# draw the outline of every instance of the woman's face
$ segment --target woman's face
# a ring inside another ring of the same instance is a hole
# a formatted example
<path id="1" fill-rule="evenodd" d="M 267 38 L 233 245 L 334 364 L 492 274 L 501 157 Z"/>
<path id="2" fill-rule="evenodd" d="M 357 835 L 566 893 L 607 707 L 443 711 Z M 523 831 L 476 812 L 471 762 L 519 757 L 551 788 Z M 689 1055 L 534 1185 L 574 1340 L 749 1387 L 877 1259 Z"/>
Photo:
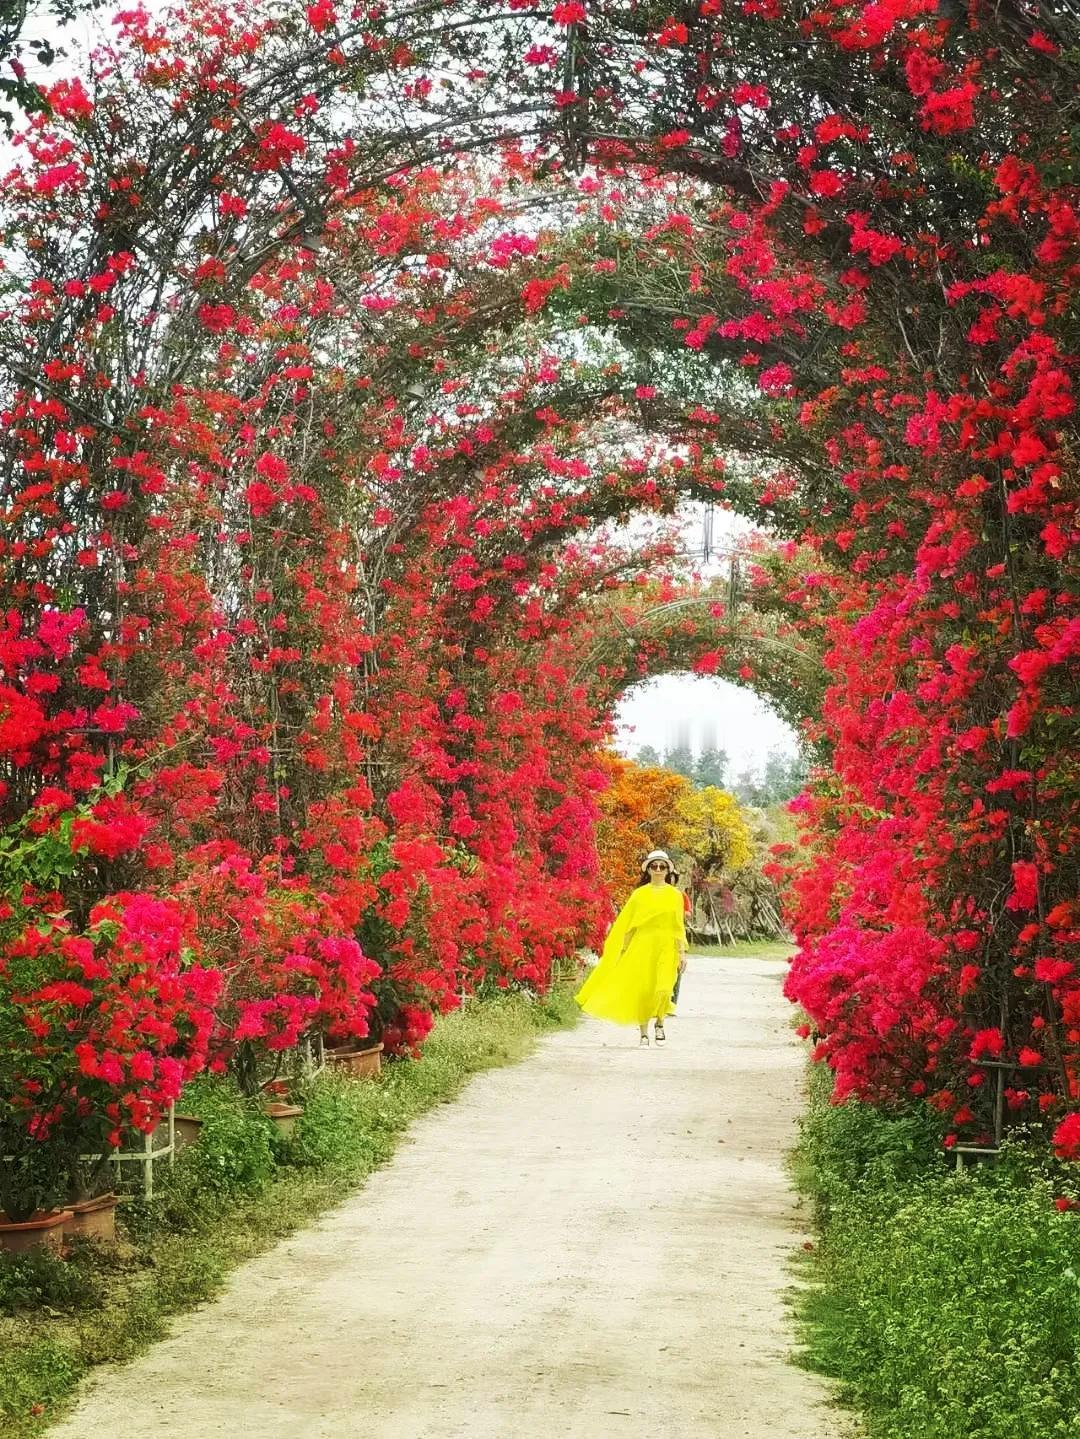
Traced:
<path id="1" fill-rule="evenodd" d="M 666 861 L 658 860 L 649 863 L 647 869 L 648 874 L 650 881 L 653 885 L 662 885 L 666 883 L 670 867 Z"/>

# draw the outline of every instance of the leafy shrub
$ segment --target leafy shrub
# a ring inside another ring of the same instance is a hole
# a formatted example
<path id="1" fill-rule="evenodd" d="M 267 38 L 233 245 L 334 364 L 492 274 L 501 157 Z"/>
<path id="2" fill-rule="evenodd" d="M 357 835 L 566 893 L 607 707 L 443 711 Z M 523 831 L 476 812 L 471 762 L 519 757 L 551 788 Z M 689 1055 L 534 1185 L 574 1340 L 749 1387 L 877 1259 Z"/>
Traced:
<path id="1" fill-rule="evenodd" d="M 203 1121 L 198 1142 L 182 1151 L 176 1167 L 188 1178 L 192 1188 L 225 1196 L 244 1196 L 256 1193 L 268 1183 L 274 1171 L 273 1127 L 256 1104 L 244 1097 L 231 1081 L 203 1076 L 196 1081 L 184 1092 L 184 1109 Z"/>
<path id="2" fill-rule="evenodd" d="M 853 1193 L 914 1179 L 941 1167 L 941 1129 L 938 1119 L 929 1108 L 906 1114 L 889 1115 L 854 1098 L 836 1106 L 830 1102 L 831 1072 L 819 1065 L 810 1070 L 811 1103 L 802 1123 L 800 1145 L 795 1161 L 804 1185 L 814 1200 L 819 1222 L 826 1222 L 831 1209 Z"/>
<path id="3" fill-rule="evenodd" d="M 305 1110 L 297 1125 L 294 1139 L 284 1153 L 290 1162 L 302 1165 L 327 1166 L 339 1165 L 346 1161 L 361 1162 L 368 1161 L 373 1168 L 390 1149 L 378 1140 L 378 1109 L 383 1102 L 379 1086 L 362 1084 L 346 1075 L 324 1072 L 305 1086 L 298 1097 Z"/>
<path id="4" fill-rule="evenodd" d="M 97 1307 L 100 1302 L 102 1290 L 97 1278 L 87 1266 L 68 1262 L 50 1250 L 39 1246 L 22 1255 L 0 1255 L 0 1313 L 12 1314 L 40 1309 L 74 1311 Z"/>
<path id="5" fill-rule="evenodd" d="M 811 1287 L 800 1295 L 810 1365 L 840 1380 L 844 1397 L 864 1412 L 869 1439 L 1077 1439 L 1080 1410 L 1080 1217 L 1054 1208 L 1055 1187 L 1033 1159 L 958 1175 L 947 1171 L 933 1145 L 933 1122 L 919 1114 L 889 1118 L 856 1103 L 831 1108 L 815 1093 L 800 1149 L 799 1174 L 825 1226 Z"/>
<path id="6" fill-rule="evenodd" d="M 126 1211 L 127 1224 L 135 1236 L 143 1240 L 156 1230 L 188 1231 L 215 1223 L 222 1209 L 257 1195 L 270 1183 L 275 1171 L 275 1129 L 254 1102 L 244 1097 L 231 1079 L 201 1076 L 183 1090 L 183 1110 L 203 1120 L 198 1142 L 181 1149 L 174 1166 L 161 1174 L 153 1202 L 135 1199 Z"/>

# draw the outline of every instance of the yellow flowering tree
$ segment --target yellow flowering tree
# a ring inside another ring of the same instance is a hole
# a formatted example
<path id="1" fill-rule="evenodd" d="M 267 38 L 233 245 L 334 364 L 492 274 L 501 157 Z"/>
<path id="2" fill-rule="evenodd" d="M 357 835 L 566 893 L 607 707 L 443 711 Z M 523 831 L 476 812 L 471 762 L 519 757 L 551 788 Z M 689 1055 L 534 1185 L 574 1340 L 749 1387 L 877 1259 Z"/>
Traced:
<path id="1" fill-rule="evenodd" d="M 698 789 L 688 787 L 679 797 L 670 828 L 670 843 L 693 859 L 703 879 L 708 880 L 723 871 L 737 870 L 749 862 L 753 854 L 752 837 L 741 807 L 733 796 L 713 785 Z"/>

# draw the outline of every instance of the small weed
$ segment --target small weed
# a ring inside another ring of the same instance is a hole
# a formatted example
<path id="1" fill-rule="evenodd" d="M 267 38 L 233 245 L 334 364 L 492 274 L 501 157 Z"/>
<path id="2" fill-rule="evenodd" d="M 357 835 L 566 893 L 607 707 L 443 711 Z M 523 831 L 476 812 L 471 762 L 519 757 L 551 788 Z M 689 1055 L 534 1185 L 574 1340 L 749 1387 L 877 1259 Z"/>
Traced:
<path id="1" fill-rule="evenodd" d="M 75 1312 L 95 1307 L 101 1302 L 101 1286 L 92 1268 L 83 1263 L 67 1262 L 49 1249 L 39 1247 L 21 1255 L 0 1256 L 0 1314 L 17 1315 L 41 1310 L 52 1317 L 58 1312 Z"/>

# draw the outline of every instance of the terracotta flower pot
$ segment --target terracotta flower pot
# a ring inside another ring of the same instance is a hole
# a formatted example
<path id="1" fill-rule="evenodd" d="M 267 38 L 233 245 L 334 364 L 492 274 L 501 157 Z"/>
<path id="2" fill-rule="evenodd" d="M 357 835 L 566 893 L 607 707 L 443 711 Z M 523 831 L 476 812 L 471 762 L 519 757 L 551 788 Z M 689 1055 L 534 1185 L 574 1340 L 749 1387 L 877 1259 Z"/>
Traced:
<path id="1" fill-rule="evenodd" d="M 379 1043 L 369 1048 L 333 1050 L 328 1051 L 328 1058 L 352 1076 L 360 1078 L 375 1078 L 381 1073 L 381 1054 L 383 1050 L 383 1044 Z"/>
<path id="2" fill-rule="evenodd" d="M 272 1101 L 264 1104 L 263 1109 L 265 1114 L 272 1120 L 282 1136 L 287 1138 L 291 1136 L 297 1120 L 304 1112 L 303 1107 L 279 1101 Z"/>
<path id="3" fill-rule="evenodd" d="M 203 1122 L 201 1118 L 193 1116 L 176 1114 L 174 1118 L 174 1126 L 175 1144 L 177 1151 L 197 1142 L 200 1134 Z"/>
<path id="4" fill-rule="evenodd" d="M 6 1216 L 0 1211 L 0 1250 L 13 1254 L 25 1253 L 37 1246 L 42 1246 L 58 1251 L 62 1248 L 65 1236 L 65 1226 L 71 1215 L 69 1208 L 59 1211 L 38 1213 L 26 1221 L 17 1223 L 7 1220 Z"/>
<path id="5" fill-rule="evenodd" d="M 115 1217 L 118 1200 L 116 1194 L 108 1193 L 88 1200 L 72 1202 L 67 1206 L 71 1214 L 64 1231 L 67 1236 L 79 1235 L 108 1243 L 115 1241 Z"/>

